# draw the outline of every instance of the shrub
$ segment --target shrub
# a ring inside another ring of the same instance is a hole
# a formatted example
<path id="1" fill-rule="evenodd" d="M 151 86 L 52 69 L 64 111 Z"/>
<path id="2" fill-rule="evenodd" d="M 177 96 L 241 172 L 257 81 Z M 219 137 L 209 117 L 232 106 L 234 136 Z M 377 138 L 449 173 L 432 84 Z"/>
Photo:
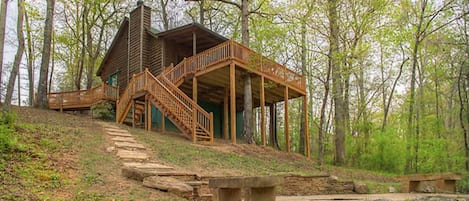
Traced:
<path id="1" fill-rule="evenodd" d="M 467 194 L 469 193 L 469 173 L 466 173 L 461 180 L 460 180 L 456 183 L 457 187 L 457 191 L 460 193 Z"/>
<path id="2" fill-rule="evenodd" d="M 104 120 L 111 120 L 115 119 L 115 114 L 114 107 L 111 103 L 107 102 L 102 102 L 91 107 L 91 112 L 92 110 L 93 117 Z"/>
<path id="3" fill-rule="evenodd" d="M 18 142 L 17 144 L 17 139 L 14 135 L 14 123 L 16 119 L 16 114 L 14 113 L 4 111 L 1 113 L 0 120 L 0 153 L 3 153 L 12 151 L 16 149 Z"/>

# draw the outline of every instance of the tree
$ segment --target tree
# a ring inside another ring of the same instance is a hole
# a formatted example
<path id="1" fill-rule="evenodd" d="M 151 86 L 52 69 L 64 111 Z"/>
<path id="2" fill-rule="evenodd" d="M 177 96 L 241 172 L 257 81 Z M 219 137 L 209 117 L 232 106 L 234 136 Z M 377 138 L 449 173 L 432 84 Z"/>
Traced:
<path id="1" fill-rule="evenodd" d="M 1 1 L 0 16 L 0 101 L 1 103 L 2 85 L 2 81 L 3 63 L 4 50 L 5 38 L 5 32 L 6 20 L 7 12 L 8 0 L 3 0 Z"/>
<path id="2" fill-rule="evenodd" d="M 51 52 L 52 33 L 55 3 L 55 0 L 47 0 L 47 4 L 45 24 L 44 33 L 44 38 L 41 63 L 38 90 L 38 98 L 37 107 L 42 108 L 47 108 L 48 104 L 47 95 L 48 88 L 47 83 L 48 72 L 50 60 Z"/>
<path id="3" fill-rule="evenodd" d="M 334 164 L 339 165 L 343 165 L 345 162 L 345 105 L 343 95 L 344 91 L 342 83 L 341 71 L 341 67 L 339 63 L 340 59 L 339 44 L 339 33 L 337 8 L 338 4 L 338 0 L 328 0 L 328 8 L 329 30 L 329 43 L 330 47 L 329 52 L 329 63 L 332 74 L 333 93 L 332 93 L 334 104 L 334 119 L 335 141 L 335 145 Z"/>
<path id="4" fill-rule="evenodd" d="M 30 24 L 28 12 L 27 13 L 26 7 L 24 7 L 24 11 L 25 27 L 27 46 L 26 50 L 27 64 L 28 73 L 29 89 L 29 94 L 28 92 L 29 101 L 28 99 L 29 106 L 33 106 L 34 94 L 34 74 L 33 61 L 35 56 L 34 55 L 33 45 L 31 25 Z"/>
<path id="5" fill-rule="evenodd" d="M 12 69 L 10 74 L 9 81 L 7 87 L 7 91 L 4 104 L 5 108 L 10 108 L 13 93 L 16 80 L 19 70 L 22 58 L 24 51 L 24 45 L 25 41 L 23 33 L 23 20 L 24 4 L 22 0 L 18 0 L 18 6 L 17 4 L 18 9 L 17 20 L 17 29 L 18 47 L 16 55 L 14 61 Z M 18 82 L 18 87 L 21 87 L 19 86 L 20 84 L 18 80 Z M 19 90 L 18 93 L 20 93 Z"/>

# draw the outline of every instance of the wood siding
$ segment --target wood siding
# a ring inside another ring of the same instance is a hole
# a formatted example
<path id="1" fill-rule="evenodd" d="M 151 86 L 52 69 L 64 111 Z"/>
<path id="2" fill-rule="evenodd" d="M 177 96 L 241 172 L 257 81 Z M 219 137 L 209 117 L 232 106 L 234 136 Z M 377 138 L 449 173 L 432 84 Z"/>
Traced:
<path id="1" fill-rule="evenodd" d="M 162 65 L 162 41 L 157 38 L 151 36 L 150 35 L 148 44 L 149 44 L 148 52 L 149 56 L 149 63 L 148 68 L 150 72 L 154 75 L 156 75 L 160 74 L 164 67 Z"/>
<path id="2" fill-rule="evenodd" d="M 176 65 L 182 61 L 185 57 L 187 58 L 191 56 L 192 56 L 192 49 L 190 48 L 185 47 L 176 43 L 175 41 L 171 40 L 165 40 L 164 53 L 164 66 L 168 66 L 172 63 L 174 65 Z"/>
<path id="3" fill-rule="evenodd" d="M 104 66 L 103 66 L 101 74 L 101 78 L 104 83 L 107 83 L 110 75 L 114 73 L 118 72 L 118 84 L 120 88 L 120 93 L 124 90 L 127 84 L 128 79 L 127 74 L 127 67 L 128 63 L 127 59 L 128 55 L 127 47 L 128 45 L 127 41 L 128 33 L 128 29 L 124 29 L 118 38 L 114 39 L 116 40 L 115 46 L 110 50 L 109 56 L 105 62 Z"/>

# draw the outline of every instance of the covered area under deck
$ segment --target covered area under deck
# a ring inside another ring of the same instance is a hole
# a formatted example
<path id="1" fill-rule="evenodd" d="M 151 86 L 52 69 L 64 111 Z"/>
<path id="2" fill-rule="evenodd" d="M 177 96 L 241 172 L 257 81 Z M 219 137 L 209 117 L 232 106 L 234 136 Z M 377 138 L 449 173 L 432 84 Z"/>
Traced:
<path id="1" fill-rule="evenodd" d="M 288 112 L 289 108 L 288 100 L 303 97 L 303 101 L 307 102 L 304 77 L 240 44 L 230 40 L 201 52 L 197 47 L 197 34 L 192 34 L 193 41 L 185 40 L 185 46 L 182 42 L 178 44 L 187 48 L 192 47 L 194 55 L 184 59 L 178 65 L 166 68 L 163 74 L 188 96 L 206 110 L 214 114 L 214 135 L 235 143 L 241 135 L 243 121 L 242 116 L 244 101 L 244 76 L 251 76 L 252 103 L 254 108 L 260 108 L 260 132 L 263 146 L 267 145 L 266 130 L 267 115 L 276 118 L 266 114 L 266 107 L 275 103 L 284 102 L 284 130 L 286 146 L 285 150 L 290 151 L 289 118 Z M 158 117 L 160 120 L 159 127 L 165 128 L 163 117 Z M 306 147 L 309 148 L 309 137 L 306 136 Z M 305 109 L 307 108 L 307 104 L 303 104 Z M 303 118 L 307 119 L 307 112 Z M 309 150 L 304 150 L 308 154 Z"/>

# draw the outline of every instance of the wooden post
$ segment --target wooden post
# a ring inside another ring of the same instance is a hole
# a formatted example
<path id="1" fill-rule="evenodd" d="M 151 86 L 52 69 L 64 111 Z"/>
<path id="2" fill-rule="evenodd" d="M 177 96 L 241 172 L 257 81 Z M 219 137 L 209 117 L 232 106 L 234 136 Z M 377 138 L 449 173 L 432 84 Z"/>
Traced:
<path id="1" fill-rule="evenodd" d="M 120 99 L 116 100 L 116 124 L 119 124 L 119 120 L 120 112 L 119 114 L 120 110 L 119 105 L 119 100 Z"/>
<path id="2" fill-rule="evenodd" d="M 147 113 L 147 130 L 150 131 L 152 130 L 152 105 L 150 100 L 148 100 Z"/>
<path id="3" fill-rule="evenodd" d="M 144 112 L 142 112 L 142 114 L 145 113 L 144 124 L 144 128 L 147 132 L 148 130 L 148 114 L 147 116 L 148 110 L 148 95 L 145 95 Z"/>
<path id="4" fill-rule="evenodd" d="M 228 115 L 229 109 L 229 89 L 227 88 L 225 88 L 224 95 L 224 113 L 223 111 L 224 117 L 224 133 L 223 135 L 225 140 L 228 140 L 229 126 L 229 113 Z"/>
<path id="5" fill-rule="evenodd" d="M 235 55 L 234 52 L 234 44 L 233 39 L 230 39 L 229 43 L 230 45 L 230 55 L 232 59 L 233 59 Z"/>
<path id="6" fill-rule="evenodd" d="M 161 132 L 164 133 L 165 133 L 165 116 L 163 112 L 161 111 L 160 110 L 161 116 L 161 120 L 162 118 L 161 125 Z"/>
<path id="7" fill-rule="evenodd" d="M 195 31 L 191 32 L 193 33 L 193 55 L 194 57 L 197 53 L 197 39 Z"/>
<path id="8" fill-rule="evenodd" d="M 236 144 L 236 94 L 235 81 L 236 83 L 235 76 L 235 65 L 236 64 L 232 63 L 230 65 L 230 106 L 231 126 L 231 140 L 233 144 Z"/>
<path id="9" fill-rule="evenodd" d="M 193 112 L 192 122 L 193 124 L 192 132 L 193 142 L 196 143 L 196 134 L 197 128 L 196 129 L 197 118 L 197 110 L 194 108 L 192 108 Z M 193 85 L 192 92 L 193 100 L 197 105 L 197 96 L 198 92 L 197 91 L 197 78 L 195 75 L 193 78 Z"/>
<path id="10" fill-rule="evenodd" d="M 194 102 L 197 104 L 198 98 L 198 91 L 197 87 L 198 89 L 197 77 L 195 76 L 194 75 L 193 80 L 192 96 Z"/>
<path id="11" fill-rule="evenodd" d="M 309 158 L 310 156 L 310 141 L 308 127 L 308 107 L 307 96 L 303 96 L 303 103 L 304 123 L 305 141 L 306 145 L 305 146 L 305 156 Z"/>
<path id="12" fill-rule="evenodd" d="M 265 100 L 264 83 L 264 76 L 261 76 L 260 85 L 260 101 L 261 115 L 261 119 L 260 126 L 262 142 L 263 146 L 266 146 L 266 134 L 265 117 Z"/>
<path id="13" fill-rule="evenodd" d="M 289 129 L 289 125 L 288 118 L 289 120 L 288 109 L 288 100 L 289 96 L 288 91 L 288 86 L 285 86 L 284 97 L 284 122 L 284 130 L 286 142 L 286 151 L 289 152 L 290 150 L 290 146 Z"/>
<path id="14" fill-rule="evenodd" d="M 213 112 L 210 112 L 210 143 L 213 144 L 214 138 L 214 121 Z"/>
<path id="15" fill-rule="evenodd" d="M 132 118 L 131 116 L 132 122 L 132 127 L 135 128 L 135 102 L 133 99 L 131 103 L 132 105 Z"/>

